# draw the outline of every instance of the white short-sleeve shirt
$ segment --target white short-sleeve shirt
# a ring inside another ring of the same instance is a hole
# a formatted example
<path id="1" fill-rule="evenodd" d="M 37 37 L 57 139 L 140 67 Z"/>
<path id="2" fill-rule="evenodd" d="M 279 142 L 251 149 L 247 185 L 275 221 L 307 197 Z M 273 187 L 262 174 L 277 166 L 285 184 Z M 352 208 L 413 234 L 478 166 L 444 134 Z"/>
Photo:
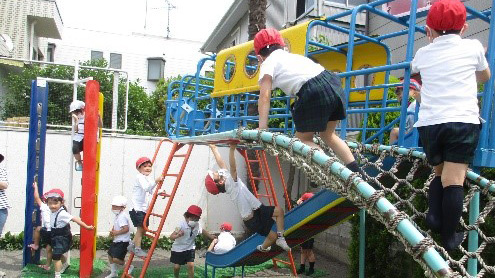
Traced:
<path id="1" fill-rule="evenodd" d="M 55 228 L 62 228 L 66 226 L 73 218 L 73 216 L 69 213 L 62 207 L 58 211 L 54 212 L 51 212 L 50 217 L 50 225 L 52 229 Z M 55 219 L 57 220 L 56 223 L 56 227 L 55 224 Z M 58 213 L 58 218 L 57 216 Z"/>
<path id="2" fill-rule="evenodd" d="M 40 206 L 41 218 L 41 226 L 49 231 L 51 230 L 50 219 L 51 221 L 51 212 L 47 204 L 43 204 Z"/>
<path id="3" fill-rule="evenodd" d="M 215 253 L 222 254 L 227 252 L 234 248 L 236 244 L 236 240 L 230 232 L 223 231 L 218 235 L 218 240 L 213 250 Z"/>
<path id="4" fill-rule="evenodd" d="M 126 226 L 130 227 L 130 222 L 126 215 L 122 210 L 118 215 L 116 215 L 114 222 L 113 229 L 117 231 L 122 229 L 122 228 Z M 130 228 L 127 233 L 121 234 L 118 235 L 114 237 L 113 242 L 129 242 L 130 240 Z"/>
<path id="5" fill-rule="evenodd" d="M 261 64 L 260 68 L 259 81 L 266 75 L 272 76 L 272 89 L 279 88 L 286 94 L 290 96 L 295 96 L 303 85 L 310 79 L 316 76 L 325 70 L 321 65 L 314 62 L 310 59 L 304 56 L 287 52 L 281 49 L 279 49 L 271 53 Z"/>
<path id="6" fill-rule="evenodd" d="M 477 85 L 475 72 L 485 70 L 488 66 L 484 53 L 484 48 L 478 40 L 468 39 L 463 39 L 458 35 L 450 34 L 435 38 L 432 43 L 418 50 L 411 64 L 412 72 L 420 72 L 422 80 L 421 97 L 421 102 L 418 119 L 414 126 L 418 127 L 453 122 L 480 124 L 477 94 Z"/>
<path id="7" fill-rule="evenodd" d="M 261 202 L 250 192 L 246 186 L 238 176 L 237 182 L 233 180 L 229 172 L 225 170 L 227 174 L 226 175 L 225 187 L 226 191 L 230 198 L 237 207 L 240 214 L 243 219 L 249 217 L 252 213 L 252 211 L 257 209 L 261 206 Z"/>
<path id="8" fill-rule="evenodd" d="M 132 201 L 134 210 L 146 212 L 148 208 L 148 203 L 147 194 L 152 194 L 155 187 L 156 183 L 150 176 L 146 176 L 138 172 L 135 179 L 132 191 Z"/>
<path id="9" fill-rule="evenodd" d="M 175 239 L 172 245 L 172 246 L 171 250 L 175 252 L 183 252 L 189 250 L 195 249 L 195 239 L 198 235 L 202 233 L 202 228 L 199 222 L 198 223 L 194 228 L 190 227 L 185 220 L 183 220 L 176 229 L 181 229 L 184 233 L 184 235 Z"/>

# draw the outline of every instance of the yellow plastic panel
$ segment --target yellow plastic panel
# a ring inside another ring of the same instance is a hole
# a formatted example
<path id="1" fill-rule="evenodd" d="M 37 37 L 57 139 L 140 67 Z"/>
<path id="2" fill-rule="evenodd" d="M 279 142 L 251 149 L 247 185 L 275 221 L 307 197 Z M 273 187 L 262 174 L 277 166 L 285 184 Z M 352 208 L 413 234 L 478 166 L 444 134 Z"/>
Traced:
<path id="1" fill-rule="evenodd" d="M 214 89 L 211 95 L 213 97 L 219 97 L 227 95 L 256 91 L 259 90 L 258 79 L 259 71 L 250 78 L 245 72 L 246 58 L 249 53 L 254 50 L 253 40 L 248 42 L 220 51 L 217 55 L 215 66 Z M 294 53 L 304 55 L 305 51 L 307 29 L 310 22 L 309 21 L 281 31 L 281 33 L 291 53 Z M 224 65 L 231 55 L 233 55 L 235 60 L 235 70 L 233 76 L 229 82 L 224 77 Z"/>

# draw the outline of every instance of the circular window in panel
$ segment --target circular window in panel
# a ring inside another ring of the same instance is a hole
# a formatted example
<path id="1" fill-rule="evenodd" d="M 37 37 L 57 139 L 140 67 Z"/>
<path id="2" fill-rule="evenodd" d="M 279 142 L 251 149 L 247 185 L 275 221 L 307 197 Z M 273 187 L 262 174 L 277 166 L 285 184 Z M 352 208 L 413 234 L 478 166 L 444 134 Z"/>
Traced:
<path id="1" fill-rule="evenodd" d="M 228 56 L 223 67 L 223 75 L 225 82 L 229 83 L 232 80 L 236 70 L 236 65 L 235 56 L 232 54 Z"/>
<path id="2" fill-rule="evenodd" d="M 357 88 L 361 88 L 367 86 L 373 86 L 374 84 L 375 73 L 371 73 L 369 74 L 365 74 L 359 75 L 354 77 L 354 87 Z M 360 70 L 369 68 L 373 67 L 370 65 L 363 65 L 363 66 L 358 69 Z M 359 91 L 359 93 L 363 94 L 366 92 L 363 90 L 361 91 Z"/>
<path id="3" fill-rule="evenodd" d="M 244 69 L 245 73 L 248 77 L 248 78 L 252 78 L 257 74 L 259 67 L 258 59 L 257 58 L 254 49 L 247 54 L 247 55 L 245 59 L 245 65 Z"/>

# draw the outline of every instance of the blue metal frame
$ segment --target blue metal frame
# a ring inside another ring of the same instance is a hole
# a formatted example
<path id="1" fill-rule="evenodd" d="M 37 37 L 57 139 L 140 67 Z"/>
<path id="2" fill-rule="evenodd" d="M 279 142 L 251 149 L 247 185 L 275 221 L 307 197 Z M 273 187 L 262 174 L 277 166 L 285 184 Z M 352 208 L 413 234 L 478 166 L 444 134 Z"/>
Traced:
<path id="1" fill-rule="evenodd" d="M 34 192 L 32 184 L 37 179 L 39 192 L 43 192 L 46 136 L 48 104 L 48 85 L 45 81 L 45 87 L 41 87 L 37 85 L 37 81 L 32 81 L 31 86 L 30 122 L 29 127 L 28 154 L 27 169 L 26 192 L 25 222 L 24 229 L 23 262 L 23 266 L 32 263 L 38 263 L 40 258 L 40 250 L 38 250 L 32 258 L 31 251 L 27 246 L 33 242 L 33 229 L 40 224 L 40 213 L 39 208 L 35 206 L 34 199 Z M 33 224 L 33 216 L 35 218 Z"/>

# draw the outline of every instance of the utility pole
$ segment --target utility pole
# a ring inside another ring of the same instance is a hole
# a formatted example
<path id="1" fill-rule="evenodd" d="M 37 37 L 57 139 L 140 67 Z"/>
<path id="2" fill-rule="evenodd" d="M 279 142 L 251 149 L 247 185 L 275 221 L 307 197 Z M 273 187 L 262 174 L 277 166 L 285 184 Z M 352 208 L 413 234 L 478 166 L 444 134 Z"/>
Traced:
<path id="1" fill-rule="evenodd" d="M 169 0 L 165 0 L 165 1 L 167 5 L 167 34 L 166 38 L 169 39 L 170 31 L 170 12 L 171 10 L 176 8 L 177 7 L 172 4 L 171 4 Z"/>

